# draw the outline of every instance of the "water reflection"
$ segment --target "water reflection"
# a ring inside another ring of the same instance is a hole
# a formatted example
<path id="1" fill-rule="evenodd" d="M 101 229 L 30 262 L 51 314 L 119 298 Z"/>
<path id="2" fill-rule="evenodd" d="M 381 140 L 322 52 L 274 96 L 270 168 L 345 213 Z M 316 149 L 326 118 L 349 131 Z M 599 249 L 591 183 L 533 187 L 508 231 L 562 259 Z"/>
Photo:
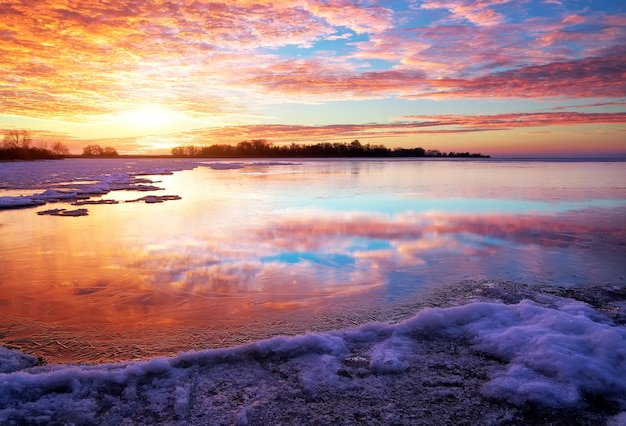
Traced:
<path id="1" fill-rule="evenodd" d="M 624 166 L 602 173 L 588 165 L 595 181 L 580 179 L 580 169 L 561 164 L 557 178 L 538 167 L 531 176 L 544 174 L 544 180 L 526 179 L 527 168 L 473 163 L 321 162 L 215 169 L 203 167 L 158 177 L 165 192 L 182 198 L 155 205 L 131 203 L 89 206 L 88 217 L 70 218 L 38 216 L 32 211 L 0 211 L 0 233 L 3 267 L 0 271 L 0 305 L 2 342 L 42 354 L 52 360 L 95 360 L 152 356 L 196 347 L 219 346 L 275 334 L 327 329 L 373 318 L 366 313 L 382 303 L 396 303 L 426 287 L 464 279 L 495 278 L 558 284 L 593 284 L 621 281 L 626 274 L 626 194 Z M 120 192 L 106 196 L 122 201 L 136 197 L 136 193 Z"/>

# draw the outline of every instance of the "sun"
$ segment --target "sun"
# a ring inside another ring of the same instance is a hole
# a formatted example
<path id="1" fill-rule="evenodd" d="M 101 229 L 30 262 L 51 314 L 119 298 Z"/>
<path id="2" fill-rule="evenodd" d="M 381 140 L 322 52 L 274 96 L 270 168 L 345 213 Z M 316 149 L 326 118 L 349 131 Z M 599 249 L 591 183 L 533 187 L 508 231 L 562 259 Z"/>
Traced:
<path id="1" fill-rule="evenodd" d="M 119 114 L 119 119 L 124 126 L 130 128 L 141 131 L 161 131 L 170 127 L 181 120 L 181 115 L 172 111 L 157 107 L 147 107 L 149 108 L 134 109 L 125 111 Z"/>

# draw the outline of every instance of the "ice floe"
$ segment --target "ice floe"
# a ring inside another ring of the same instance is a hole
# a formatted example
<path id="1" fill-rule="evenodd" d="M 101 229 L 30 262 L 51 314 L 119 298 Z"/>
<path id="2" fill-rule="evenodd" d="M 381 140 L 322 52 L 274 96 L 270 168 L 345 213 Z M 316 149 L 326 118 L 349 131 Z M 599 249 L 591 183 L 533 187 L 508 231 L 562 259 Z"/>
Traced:
<path id="1" fill-rule="evenodd" d="M 0 209 L 28 208 L 56 202 L 70 202 L 74 205 L 117 204 L 117 200 L 89 200 L 93 196 L 100 196 L 105 195 L 112 191 L 136 191 L 145 192 L 163 190 L 158 186 L 154 185 L 152 180 L 145 178 L 139 178 L 137 173 L 126 172 L 126 173 L 119 172 L 99 176 L 96 182 L 83 183 L 79 180 L 71 184 L 61 184 L 62 189 L 49 188 L 40 193 L 26 196 L 0 196 Z M 176 196 L 150 196 L 139 199 L 149 203 L 156 203 L 172 199 Z M 68 212 L 61 212 L 62 209 L 54 209 L 42 212 L 37 214 L 50 214 L 64 216 L 74 216 L 81 215 Z M 58 214 L 52 211 L 56 210 Z"/>
<path id="2" fill-rule="evenodd" d="M 79 209 L 70 210 L 59 208 L 55 209 L 50 209 L 42 211 L 37 212 L 38 215 L 62 216 L 68 217 L 72 217 L 87 216 L 88 214 L 88 209 L 85 208 Z"/>
<path id="3" fill-rule="evenodd" d="M 105 195 L 112 191 L 134 191 L 147 192 L 163 190 L 163 188 L 156 185 L 154 181 L 143 176 L 171 175 L 175 171 L 190 169 L 200 166 L 204 166 L 216 170 L 240 169 L 246 167 L 256 167 L 292 165 L 296 163 L 270 161 L 264 162 L 216 162 L 206 163 L 195 161 L 180 163 L 172 162 L 171 167 L 167 168 L 158 165 L 163 162 L 152 162 L 148 161 L 134 162 L 126 166 L 131 171 L 119 171 L 120 166 L 125 162 L 120 162 L 116 165 L 112 163 L 84 160 L 64 160 L 63 164 L 71 164 L 75 169 L 74 174 L 62 172 L 53 166 L 61 163 L 40 162 L 24 166 L 19 170 L 23 173 L 29 173 L 33 175 L 20 176 L 16 174 L 19 178 L 16 182 L 12 183 L 8 178 L 17 176 L 6 175 L 8 187 L 21 187 L 23 181 L 31 182 L 31 186 L 49 185 L 53 186 L 38 194 L 17 196 L 0 196 L 0 210 L 36 207 L 49 203 L 67 201 L 74 202 L 74 205 L 101 204 L 117 204 L 113 201 L 88 200 L 93 196 L 100 196 Z M 160 203 L 166 201 L 180 199 L 175 196 L 149 196 L 130 201 L 143 201 L 147 203 Z M 51 168 L 50 175 L 43 174 L 45 168 Z M 59 176 L 65 177 L 70 183 L 65 182 Z M 37 181 L 37 172 L 41 173 Z"/>
<path id="4" fill-rule="evenodd" d="M 101 199 L 97 200 L 82 200 L 71 203 L 71 204 L 75 206 L 90 205 L 110 205 L 119 204 L 119 201 L 112 199 Z"/>
<path id="5" fill-rule="evenodd" d="M 244 167 L 244 163 L 226 163 L 219 162 L 215 163 L 204 163 L 200 165 L 210 168 L 214 170 L 222 170 L 241 169 Z"/>
<path id="6" fill-rule="evenodd" d="M 26 208 L 40 206 L 46 204 L 46 202 L 42 200 L 34 198 L 30 196 L 22 196 L 4 196 L 0 197 L 0 209 L 11 209 Z"/>
<path id="7" fill-rule="evenodd" d="M 140 198 L 131 200 L 127 200 L 126 202 L 144 202 L 148 204 L 161 203 L 166 201 L 179 200 L 182 198 L 177 195 L 164 195 L 160 196 L 154 195 L 148 195 Z"/>
<path id="8" fill-rule="evenodd" d="M 252 162 L 248 163 L 240 162 L 220 162 L 200 163 L 199 165 L 210 168 L 214 170 L 233 170 L 242 169 L 248 167 L 260 167 L 279 166 L 298 165 L 299 163 L 284 162 L 272 161 L 267 161 L 263 162 Z"/>

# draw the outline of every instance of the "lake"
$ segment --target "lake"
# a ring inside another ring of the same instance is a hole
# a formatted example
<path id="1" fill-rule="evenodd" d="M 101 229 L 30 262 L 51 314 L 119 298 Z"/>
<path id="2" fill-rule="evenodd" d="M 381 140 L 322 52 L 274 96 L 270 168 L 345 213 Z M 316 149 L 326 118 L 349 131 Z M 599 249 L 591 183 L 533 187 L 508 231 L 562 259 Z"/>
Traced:
<path id="1" fill-rule="evenodd" d="M 467 280 L 502 280 L 567 287 L 626 283 L 626 161 L 477 160 L 409 159 L 389 160 L 279 160 L 69 159 L 28 163 L 0 163 L 0 197 L 29 196 L 49 190 L 84 193 L 95 185 L 113 191 L 90 197 L 89 201 L 110 200 L 111 204 L 70 205 L 73 200 L 51 202 L 34 208 L 0 210 L 0 344 L 38 355 L 52 362 L 71 362 L 143 359 L 185 350 L 236 345 L 273 336 L 351 327 L 373 320 L 397 321 L 416 313 L 421 295 L 440 285 Z M 36 214 L 51 209 L 88 209 L 87 216 L 69 217 Z M 178 196 L 159 202 L 132 201 L 148 195 Z"/>

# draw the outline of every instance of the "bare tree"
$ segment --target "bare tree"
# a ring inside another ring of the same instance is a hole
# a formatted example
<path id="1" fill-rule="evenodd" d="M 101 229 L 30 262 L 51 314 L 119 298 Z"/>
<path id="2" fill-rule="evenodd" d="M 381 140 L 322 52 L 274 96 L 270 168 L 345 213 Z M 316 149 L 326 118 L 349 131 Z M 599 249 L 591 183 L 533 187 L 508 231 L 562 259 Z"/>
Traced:
<path id="1" fill-rule="evenodd" d="M 70 154 L 69 148 L 64 144 L 60 142 L 55 142 L 53 145 L 51 150 L 54 155 L 59 156 L 65 156 Z"/>
<path id="2" fill-rule="evenodd" d="M 83 156 L 102 156 L 103 152 L 103 148 L 98 145 L 93 144 L 87 146 L 83 148 Z"/>
<path id="3" fill-rule="evenodd" d="M 115 148 L 111 147 L 105 147 L 102 151 L 102 156 L 112 157 L 114 156 L 118 156 L 118 153 Z"/>
<path id="4" fill-rule="evenodd" d="M 25 130 L 12 130 L 5 134 L 4 139 L 3 145 L 5 149 L 22 148 L 29 149 L 32 141 L 31 137 L 29 132 Z"/>
<path id="5" fill-rule="evenodd" d="M 114 157 L 119 155 L 115 148 L 109 146 L 109 147 L 102 148 L 100 145 L 93 144 L 87 146 L 83 148 L 83 156 L 87 156 L 90 157 L 94 156 L 103 157 Z"/>

